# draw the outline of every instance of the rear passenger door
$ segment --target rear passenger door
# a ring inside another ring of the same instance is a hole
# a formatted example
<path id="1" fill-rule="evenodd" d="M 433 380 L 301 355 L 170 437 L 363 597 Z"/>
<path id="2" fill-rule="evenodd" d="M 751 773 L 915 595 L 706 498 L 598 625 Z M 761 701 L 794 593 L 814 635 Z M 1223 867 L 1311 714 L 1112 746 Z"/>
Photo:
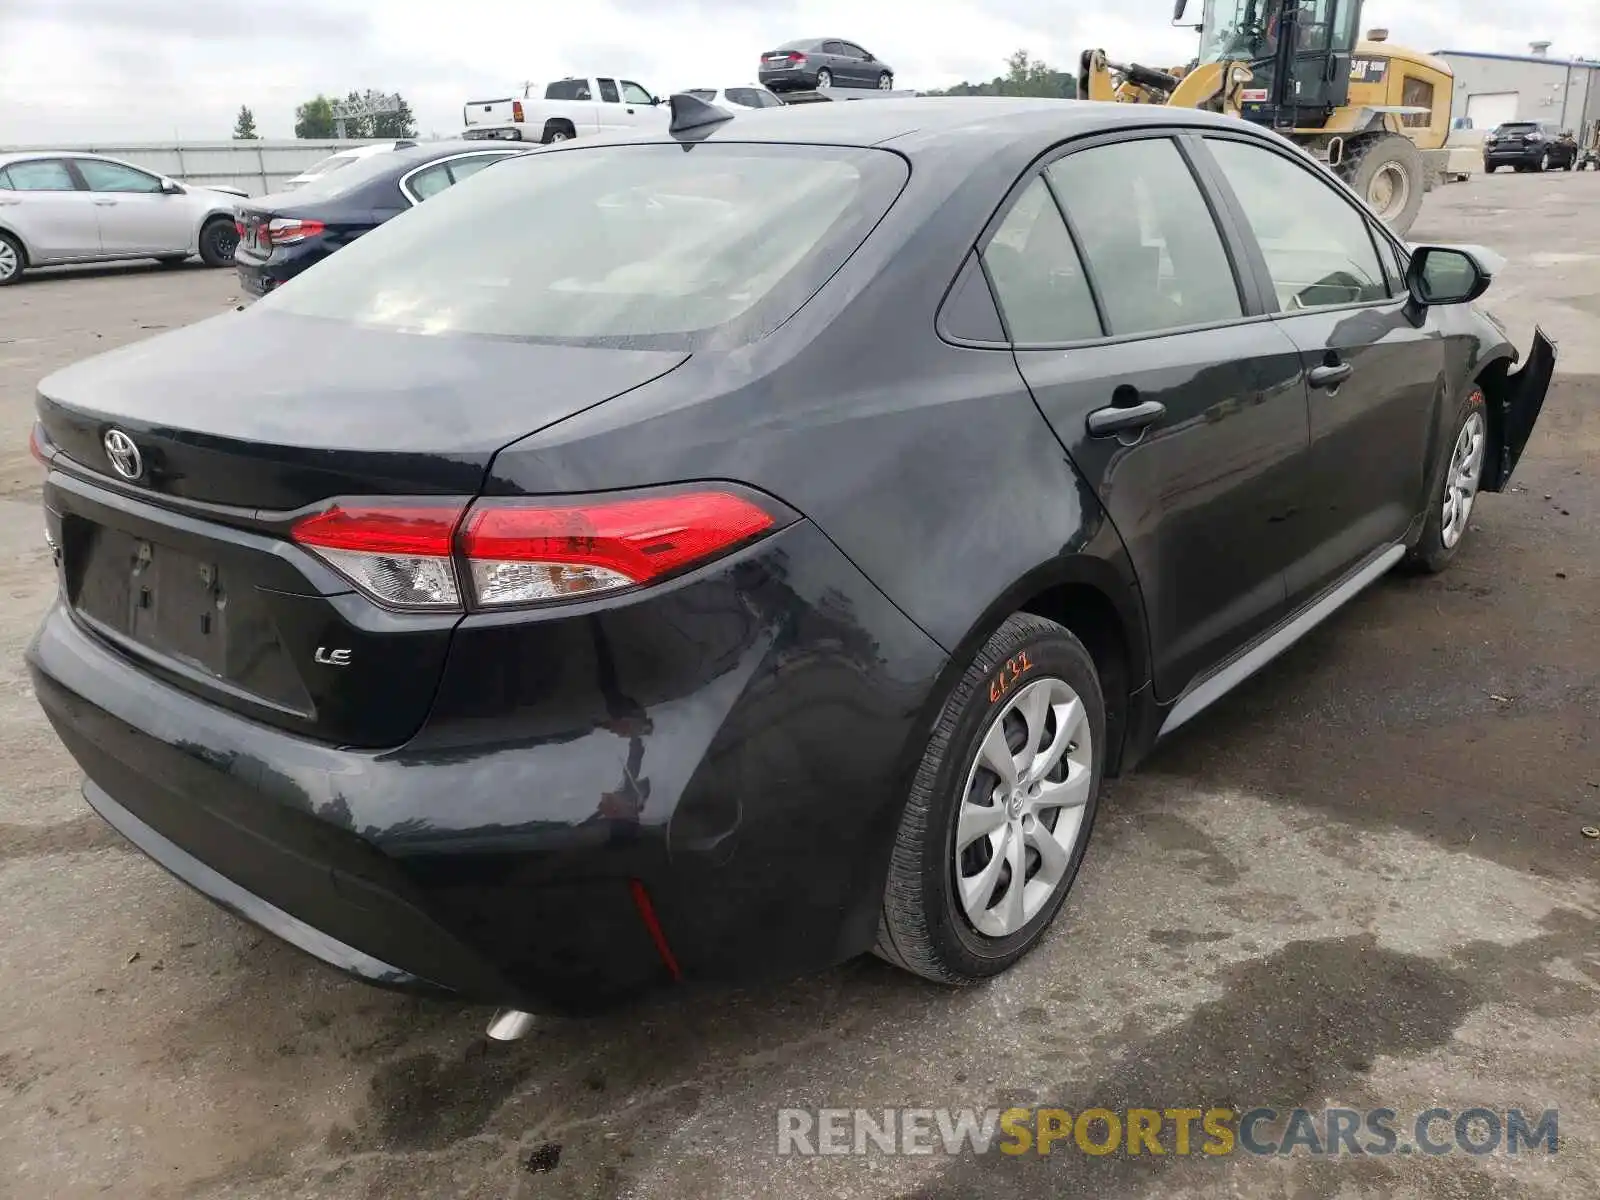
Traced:
<path id="1" fill-rule="evenodd" d="M 1376 220 L 1303 155 L 1256 140 L 1208 134 L 1204 140 L 1242 223 L 1254 234 L 1250 247 L 1257 271 L 1271 286 L 1275 322 L 1297 346 L 1308 382 L 1311 447 L 1307 465 L 1308 503 L 1304 514 L 1302 548 L 1287 574 L 1289 601 L 1298 607 L 1403 537 L 1423 505 L 1430 451 L 1429 441 L 1444 376 L 1445 344 L 1437 330 L 1411 321 L 1403 288 L 1391 284 L 1394 249 Z"/>
<path id="2" fill-rule="evenodd" d="M 1264 314 L 1253 276 L 1238 270 L 1192 165 L 1188 140 L 1137 134 L 1090 140 L 1060 152 L 1024 184 L 982 253 L 1024 380 L 1069 455 L 1104 504 L 1137 570 L 1146 611 L 1157 695 L 1169 701 L 1284 615 L 1284 571 L 1294 554 L 1296 519 L 1304 502 L 1307 414 L 1298 353 Z"/>
<path id="3" fill-rule="evenodd" d="M 0 222 L 13 229 L 23 240 L 35 264 L 49 260 L 96 256 L 101 247 L 97 214 L 91 198 L 62 158 L 44 158 L 13 162 L 0 173 Z"/>

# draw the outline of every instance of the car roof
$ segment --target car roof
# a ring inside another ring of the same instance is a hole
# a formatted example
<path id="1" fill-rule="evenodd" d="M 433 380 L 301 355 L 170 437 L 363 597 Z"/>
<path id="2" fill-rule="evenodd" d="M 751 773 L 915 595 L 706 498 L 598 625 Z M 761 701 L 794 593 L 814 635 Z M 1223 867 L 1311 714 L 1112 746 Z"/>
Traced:
<path id="1" fill-rule="evenodd" d="M 997 97 L 908 97 L 822 103 L 737 111 L 731 120 L 691 131 L 692 140 L 879 146 L 888 143 L 910 156 L 960 151 L 965 146 L 974 161 L 1020 146 L 1037 145 L 1039 150 L 1069 138 L 1136 127 L 1207 128 L 1246 132 L 1257 128 L 1234 118 L 1193 109 L 1043 98 Z M 660 132 L 643 130 L 564 144 L 662 141 Z"/>
<path id="2" fill-rule="evenodd" d="M 67 150 L 56 150 L 44 148 L 21 151 L 0 152 L 0 166 L 19 161 L 25 161 L 42 158 L 95 159 L 133 165 L 115 156 L 89 151 Z M 149 171 L 148 167 L 139 169 Z"/>

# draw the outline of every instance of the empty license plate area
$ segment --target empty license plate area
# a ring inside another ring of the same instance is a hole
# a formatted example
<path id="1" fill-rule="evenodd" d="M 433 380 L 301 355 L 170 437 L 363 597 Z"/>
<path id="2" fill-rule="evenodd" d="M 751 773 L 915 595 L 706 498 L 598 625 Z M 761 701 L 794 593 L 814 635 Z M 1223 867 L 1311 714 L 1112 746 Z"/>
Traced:
<path id="1" fill-rule="evenodd" d="M 178 658 L 219 678 L 227 675 L 229 628 L 229 583 L 217 563 L 150 539 L 70 517 L 63 525 L 64 549 L 73 606 L 92 622 L 159 654 Z"/>

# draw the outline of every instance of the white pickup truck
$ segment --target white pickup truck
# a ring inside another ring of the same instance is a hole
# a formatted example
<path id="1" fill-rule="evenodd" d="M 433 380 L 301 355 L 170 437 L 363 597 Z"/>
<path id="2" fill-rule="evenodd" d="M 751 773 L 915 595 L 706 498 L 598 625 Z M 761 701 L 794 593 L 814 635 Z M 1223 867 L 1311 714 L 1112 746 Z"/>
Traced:
<path id="1" fill-rule="evenodd" d="M 520 96 L 466 102 L 463 112 L 466 138 L 484 138 L 551 143 L 577 137 L 668 124 L 668 108 L 662 100 L 634 81 L 612 77 L 567 78 L 546 84 L 524 84 Z"/>

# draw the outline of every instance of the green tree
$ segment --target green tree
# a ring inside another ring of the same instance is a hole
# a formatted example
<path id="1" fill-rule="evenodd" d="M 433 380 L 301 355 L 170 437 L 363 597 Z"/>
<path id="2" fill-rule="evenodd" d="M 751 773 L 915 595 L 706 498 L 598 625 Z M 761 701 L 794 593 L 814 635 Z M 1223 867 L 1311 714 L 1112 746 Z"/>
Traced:
<path id="1" fill-rule="evenodd" d="M 975 95 L 1006 96 L 1027 96 L 1057 98 L 1074 98 L 1076 94 L 1076 75 L 1056 70 L 1041 60 L 1034 59 L 1026 49 L 1019 49 L 1007 58 L 1007 72 L 987 82 L 975 84 L 965 81 L 945 90 L 928 94 L 968 96 Z"/>
<path id="2" fill-rule="evenodd" d="M 320 95 L 296 107 L 294 132 L 297 138 L 314 139 L 332 139 L 335 135 L 331 101 L 327 96 Z"/>
<path id="3" fill-rule="evenodd" d="M 232 136 L 236 140 L 250 140 L 259 138 L 252 111 L 248 106 L 241 106 L 237 117 L 234 131 Z"/>

